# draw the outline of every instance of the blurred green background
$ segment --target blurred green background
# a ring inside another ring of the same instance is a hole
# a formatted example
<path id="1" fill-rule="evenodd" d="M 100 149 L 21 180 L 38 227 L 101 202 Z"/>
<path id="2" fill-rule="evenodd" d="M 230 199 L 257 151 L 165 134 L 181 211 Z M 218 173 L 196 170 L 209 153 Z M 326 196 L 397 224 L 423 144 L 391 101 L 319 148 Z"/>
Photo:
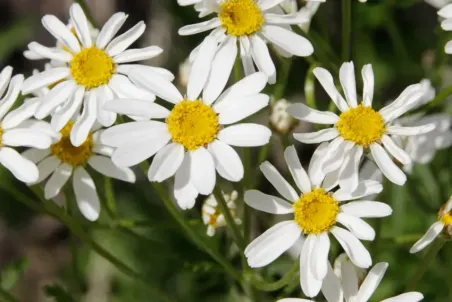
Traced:
<path id="1" fill-rule="evenodd" d="M 17 301 L 84 301 L 91 302 L 114 301 L 222 301 L 248 301 L 238 286 L 208 254 L 194 245 L 167 211 L 141 171 L 137 168 L 138 182 L 134 185 L 112 180 L 117 203 L 116 218 L 112 219 L 104 208 L 100 222 L 88 223 L 74 210 L 74 214 L 92 239 L 140 275 L 143 283 L 129 276 L 94 251 L 56 219 L 34 212 L 5 191 L 0 191 L 0 287 L 6 292 L 12 293 Z M 375 103 L 378 108 L 395 97 L 408 85 L 429 77 L 437 90 L 452 85 L 452 71 L 449 58 L 443 51 L 444 43 L 452 37 L 440 29 L 435 9 L 422 1 L 408 0 L 369 0 L 366 5 L 352 0 L 352 57 L 358 72 L 363 64 L 372 63 L 376 76 Z M 406 186 L 400 187 L 387 183 L 378 200 L 389 203 L 394 209 L 393 215 L 380 221 L 369 221 L 377 230 L 377 241 L 367 244 L 375 263 L 386 260 L 390 265 L 387 275 L 372 301 L 404 292 L 415 272 L 422 263 L 424 252 L 414 255 L 408 253 L 409 248 L 427 229 L 436 218 L 439 208 L 452 193 L 452 158 L 450 149 L 439 151 L 432 164 L 415 166 Z M 176 30 L 183 25 L 199 22 L 193 7 L 179 7 L 175 0 L 90 0 L 88 4 L 97 24 L 103 24 L 115 11 L 123 11 L 130 15 L 122 32 L 142 19 L 148 24 L 147 31 L 138 42 L 139 46 L 158 45 L 165 50 L 164 54 L 146 63 L 167 68 L 175 74 L 177 83 L 183 90 L 184 80 L 179 68 L 190 52 L 203 38 L 203 34 L 187 37 L 179 37 Z M 0 61 L 2 66 L 12 65 L 17 73 L 31 74 L 32 69 L 43 69 L 43 61 L 27 61 L 22 54 L 28 43 L 35 40 L 49 46 L 54 45 L 54 39 L 41 27 L 40 18 L 46 14 L 54 14 L 66 22 L 70 0 L 0 0 Z M 330 0 L 321 6 L 314 18 L 309 36 L 316 45 L 315 60 L 337 75 L 341 46 L 341 9 L 339 0 Z M 426 301 L 452 301 L 452 245 L 446 244 L 419 283 L 417 290 L 424 293 Z M 204 197 L 200 196 L 195 208 L 184 213 L 185 217 L 211 247 L 220 251 L 235 266 L 240 267 L 240 259 L 229 232 L 222 228 L 213 239 L 205 236 L 206 229 L 201 220 L 200 210 Z M 304 102 L 304 82 L 310 63 L 298 57 L 293 62 L 284 97 L 293 102 Z M 284 289 L 268 293 L 255 289 L 254 302 L 276 301 L 278 297 L 301 297 L 299 282 L 297 277 Z M 296 261 L 287 254 L 259 272 L 267 282 L 279 280 Z M 274 217 L 252 210 L 252 238 L 256 237 L 276 222 Z M 286 172 L 282 156 L 281 138 L 274 134 L 267 158 L 281 170 Z M 13 186 L 31 197 L 28 188 L 14 179 L 7 171 L 1 168 L 0 181 L 4 186 Z M 308 164 L 314 146 L 296 145 L 303 164 Z M 319 108 L 327 108 L 330 100 L 317 84 L 316 99 Z M 262 177 L 257 169 L 259 148 L 252 151 L 255 156 L 248 176 L 256 180 Z M 104 186 L 110 184 L 93 172 L 101 199 L 106 202 Z M 430 111 L 452 111 L 451 101 L 447 100 Z M 268 120 L 269 110 L 263 110 L 255 119 L 265 124 Z M 341 251 L 336 244 L 329 255 L 332 262 Z M 273 190 L 263 179 L 259 188 L 266 193 Z M 309 130 L 310 124 L 300 124 L 298 129 Z M 243 201 L 239 197 L 238 207 L 243 209 Z M 361 79 L 357 75 L 358 87 L 362 87 Z M 220 183 L 225 188 L 231 189 L 230 184 Z M 10 299 L 5 292 L 1 301 Z M 268 87 L 268 93 L 273 94 L 273 87 Z M 316 301 L 324 301 L 320 295 Z"/>

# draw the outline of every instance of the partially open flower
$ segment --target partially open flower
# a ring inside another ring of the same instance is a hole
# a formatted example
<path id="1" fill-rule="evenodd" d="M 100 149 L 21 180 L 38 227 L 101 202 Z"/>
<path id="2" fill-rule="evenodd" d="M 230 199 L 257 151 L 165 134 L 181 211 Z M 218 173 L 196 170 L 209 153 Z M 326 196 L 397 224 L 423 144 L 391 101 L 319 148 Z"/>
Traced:
<path id="1" fill-rule="evenodd" d="M 219 208 L 218 203 L 214 195 L 212 193 L 205 201 L 202 207 L 202 216 L 204 224 L 207 225 L 207 235 L 211 237 L 214 236 L 217 228 L 224 227 L 227 225 L 223 214 Z M 237 199 L 238 195 L 237 191 L 233 191 L 229 194 L 222 193 L 224 198 L 227 203 L 229 209 L 237 224 L 241 224 L 241 220 L 236 216 L 236 207 L 235 200 Z"/>

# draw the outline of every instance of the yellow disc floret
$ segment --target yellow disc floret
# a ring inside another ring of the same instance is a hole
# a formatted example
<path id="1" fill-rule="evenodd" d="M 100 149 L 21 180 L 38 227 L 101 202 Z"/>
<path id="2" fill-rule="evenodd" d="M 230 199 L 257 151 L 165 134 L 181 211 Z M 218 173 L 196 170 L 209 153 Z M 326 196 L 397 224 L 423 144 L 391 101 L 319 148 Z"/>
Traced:
<path id="1" fill-rule="evenodd" d="M 75 54 L 71 62 L 71 72 L 73 77 L 78 84 L 83 86 L 88 89 L 95 88 L 108 83 L 115 72 L 116 68 L 114 61 L 104 50 L 95 47 L 91 47 L 82 50 L 80 53 Z"/>
<path id="2" fill-rule="evenodd" d="M 318 188 L 309 193 L 302 195 L 300 199 L 293 204 L 295 219 L 306 234 L 318 234 L 329 231 L 336 223 L 336 218 L 339 212 L 339 203 L 329 194 L 322 188 Z"/>
<path id="3" fill-rule="evenodd" d="M 57 157 L 63 162 L 69 164 L 73 166 L 82 166 L 86 164 L 91 156 L 93 152 L 93 137 L 91 131 L 83 144 L 78 147 L 73 146 L 70 140 L 70 134 L 73 126 L 73 122 L 69 122 L 60 132 L 62 136 L 60 140 L 56 143 L 51 146 L 51 151 L 53 155 Z"/>
<path id="4" fill-rule="evenodd" d="M 217 113 L 212 108 L 212 107 L 199 100 L 193 101 L 187 100 L 183 100 L 173 108 L 167 120 L 169 130 L 172 136 L 172 140 L 183 145 L 188 150 L 195 150 L 212 142 L 217 136 L 219 129 L 219 122 Z"/>
<path id="5" fill-rule="evenodd" d="M 3 133 L 4 131 L 2 127 L 0 127 L 0 147 L 4 146 L 3 145 L 2 143 L 2 139 Z"/>
<path id="6" fill-rule="evenodd" d="M 345 112 L 340 115 L 340 119 L 337 125 L 338 130 L 341 136 L 346 140 L 352 141 L 364 147 L 366 147 L 382 138 L 386 131 L 385 122 L 381 114 L 377 112 L 370 107 L 366 107 L 361 104 L 360 105 Z"/>
<path id="7" fill-rule="evenodd" d="M 222 25 L 226 30 L 228 34 L 236 36 L 251 35 L 259 31 L 264 23 L 264 17 L 262 11 L 254 0 L 226 0 L 221 3 L 221 7 L 219 15 Z"/>

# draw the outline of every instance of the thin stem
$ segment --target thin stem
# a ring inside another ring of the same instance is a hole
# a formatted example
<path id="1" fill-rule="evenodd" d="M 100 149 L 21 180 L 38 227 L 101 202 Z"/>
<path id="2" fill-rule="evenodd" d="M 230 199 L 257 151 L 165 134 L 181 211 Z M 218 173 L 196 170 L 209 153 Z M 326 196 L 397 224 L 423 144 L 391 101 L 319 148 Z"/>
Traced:
<path id="1" fill-rule="evenodd" d="M 420 110 L 426 111 L 430 111 L 439 105 L 451 95 L 452 95 L 452 86 L 449 86 L 443 90 L 438 94 L 437 94 L 435 98 L 425 106 L 422 108 L 421 106 Z"/>
<path id="2" fill-rule="evenodd" d="M 432 244 L 429 249 L 427 253 L 425 255 L 423 261 L 421 265 L 416 272 L 408 288 L 408 291 L 412 291 L 416 288 L 417 284 L 425 273 L 435 258 L 438 253 L 444 245 L 446 241 L 447 240 L 445 240 L 441 238 L 437 238 Z"/>
<path id="3" fill-rule="evenodd" d="M 278 100 L 284 97 L 286 88 L 287 86 L 290 73 L 292 64 L 292 59 L 286 58 L 281 58 L 282 62 L 280 70 L 278 71 L 277 82 L 274 89 L 273 94 L 274 100 Z"/>
<path id="4" fill-rule="evenodd" d="M 80 5 L 84 12 L 87 18 L 93 27 L 97 28 L 97 25 L 95 20 L 89 9 L 89 8 L 85 0 L 73 0 L 73 2 L 77 3 Z"/>
<path id="5" fill-rule="evenodd" d="M 104 186 L 106 202 L 106 208 L 108 213 L 111 218 L 115 220 L 117 218 L 117 214 L 116 201 L 115 196 L 113 190 L 112 182 L 111 178 L 105 176 L 104 179 Z"/>
<path id="6" fill-rule="evenodd" d="M 231 229 L 234 235 L 236 242 L 237 245 L 242 252 L 244 251 L 245 247 L 244 238 L 240 230 L 235 222 L 234 218 L 231 213 L 226 201 L 221 191 L 218 186 L 214 189 L 214 194 L 218 203 L 218 204 L 227 224 Z"/>
<path id="7" fill-rule="evenodd" d="M 317 64 L 311 64 L 311 65 L 307 73 L 305 81 L 304 90 L 306 98 L 306 102 L 309 107 L 313 109 L 317 109 L 317 106 L 315 96 L 315 77 L 313 71 L 317 66 Z"/>
<path id="8" fill-rule="evenodd" d="M 279 280 L 275 282 L 271 283 L 267 283 L 264 281 L 257 279 L 254 275 L 251 279 L 252 285 L 256 288 L 260 290 L 269 292 L 274 291 L 276 291 L 284 287 L 290 283 L 297 275 L 299 272 L 299 261 L 295 261 L 294 265 L 292 267 L 289 272 L 287 272 L 285 276 Z"/>
<path id="9" fill-rule="evenodd" d="M 394 50 L 399 58 L 404 58 L 406 59 L 410 57 L 409 53 L 406 47 L 403 42 L 403 37 L 398 28 L 396 24 L 392 15 L 389 15 L 385 22 L 387 31 L 393 44 Z"/>
<path id="10" fill-rule="evenodd" d="M 342 0 L 342 59 L 344 62 L 350 60 L 350 53 L 351 31 L 351 0 Z"/>

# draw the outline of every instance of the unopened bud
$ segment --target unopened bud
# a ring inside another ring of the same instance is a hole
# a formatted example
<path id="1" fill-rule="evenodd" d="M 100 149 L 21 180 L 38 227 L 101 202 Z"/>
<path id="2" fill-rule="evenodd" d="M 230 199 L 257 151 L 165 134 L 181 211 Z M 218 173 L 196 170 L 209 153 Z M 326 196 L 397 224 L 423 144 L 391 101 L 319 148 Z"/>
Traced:
<path id="1" fill-rule="evenodd" d="M 298 120 L 297 120 L 289 114 L 286 111 L 290 104 L 287 100 L 282 99 L 275 102 L 271 109 L 269 121 L 269 126 L 276 132 L 280 134 L 284 135 L 288 133 L 294 129 L 298 123 Z"/>

